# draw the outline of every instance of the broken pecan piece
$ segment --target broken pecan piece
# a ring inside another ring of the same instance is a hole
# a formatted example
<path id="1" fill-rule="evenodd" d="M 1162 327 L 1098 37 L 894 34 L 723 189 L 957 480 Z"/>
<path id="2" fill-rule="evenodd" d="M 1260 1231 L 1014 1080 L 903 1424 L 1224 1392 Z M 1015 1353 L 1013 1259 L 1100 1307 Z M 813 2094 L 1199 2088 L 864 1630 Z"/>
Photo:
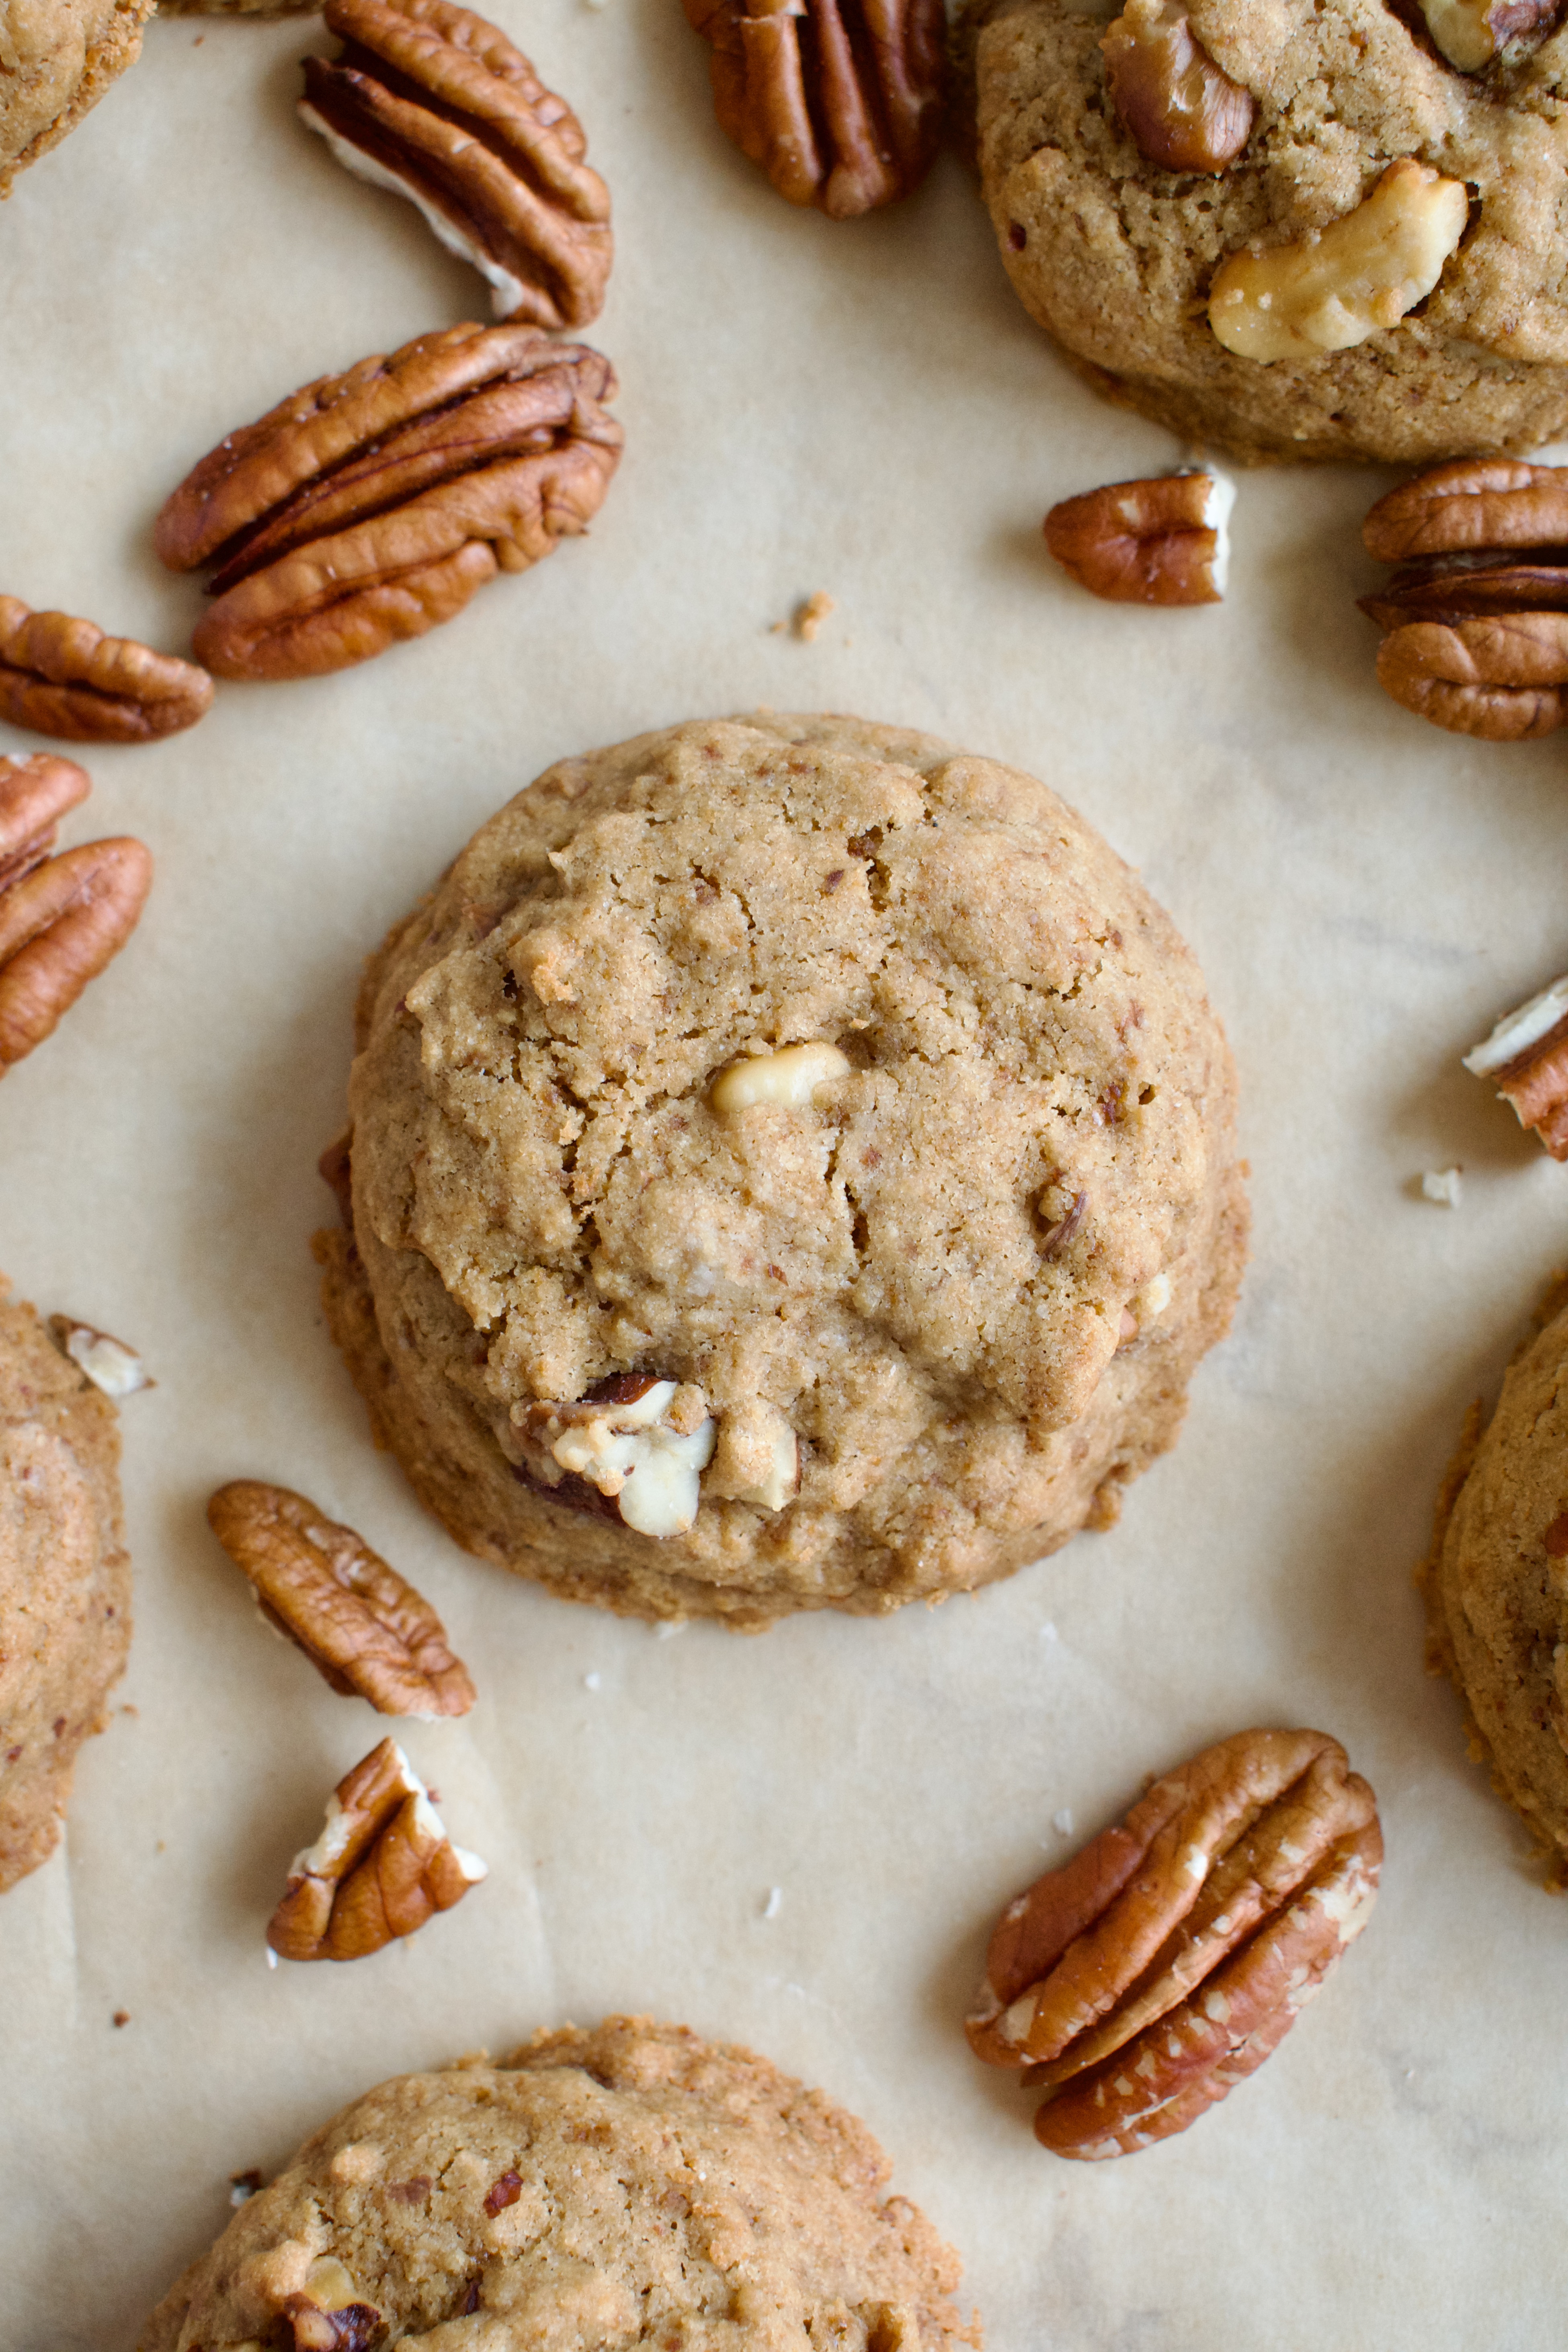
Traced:
<path id="1" fill-rule="evenodd" d="M 231 1558 L 251 1582 L 264 1612 L 310 1660 L 335 1691 L 364 1696 L 382 1714 L 455 1717 L 469 1711 L 476 1693 L 467 1670 L 449 1650 L 441 1622 L 429 1603 L 351 1528 L 327 1519 L 305 1496 L 264 1482 L 241 1479 L 220 1488 L 208 1502 L 208 1522 Z"/>
<path id="2" fill-rule="evenodd" d="M 584 328 L 601 308 L 612 257 L 608 192 L 584 161 L 586 141 L 573 110 L 539 81 L 531 64 L 496 26 L 450 0 L 326 0 L 325 24 L 346 46 L 338 59 L 306 57 L 300 115 L 352 173 L 405 196 L 418 207 L 441 242 L 479 268 L 491 284 L 496 315 L 553 330 Z"/>
<path id="3" fill-rule="evenodd" d="M 1051 555 L 1077 582 L 1104 600 L 1171 606 L 1214 603 L 1223 598 L 1228 562 L 1228 518 L 1235 498 L 1234 485 L 1206 471 L 1112 484 L 1058 503 L 1045 517 L 1044 533 Z"/>
<path id="4" fill-rule="evenodd" d="M 16 726 L 65 740 L 130 743 L 157 740 L 192 726 L 211 708 L 213 680 L 205 671 L 179 658 L 158 654 L 132 640 L 108 636 L 93 624 L 58 612 L 35 612 L 16 597 L 0 594 L 0 715 Z"/>
<path id="5" fill-rule="evenodd" d="M 1567 975 L 1500 1020 L 1489 1037 L 1464 1057 L 1464 1066 L 1478 1076 L 1489 1077 L 1500 1094 L 1511 1104 L 1521 1125 L 1535 1131 L 1555 1160 L 1568 1161 L 1568 979 Z"/>
<path id="6" fill-rule="evenodd" d="M 1231 79 L 1195 39 L 1181 0 L 1130 0 L 1100 42 L 1114 106 L 1142 154 L 1156 166 L 1174 172 L 1211 174 L 1226 170 L 1247 143 L 1256 116 L 1256 102 L 1249 91 Z"/>
<path id="7" fill-rule="evenodd" d="M 90 780 L 79 765 L 56 755 L 36 754 L 26 758 L 0 756 L 0 892 L 39 866 L 54 845 L 59 819 L 91 793 Z"/>
<path id="8" fill-rule="evenodd" d="M 935 156 L 942 128 L 946 24 L 942 0 L 683 0 L 689 22 L 712 44 L 711 78 L 716 114 L 721 128 L 789 203 L 816 205 L 834 219 L 855 216 L 912 193 Z"/>
<path id="9" fill-rule="evenodd" d="M 283 2298 L 279 2307 L 279 2325 L 289 2333 L 279 2340 L 287 2352 L 376 2352 L 389 2332 L 389 2324 L 376 2306 L 364 2300 L 345 2265 L 334 2256 L 319 2256 L 306 2273 L 304 2286 Z"/>
<path id="10" fill-rule="evenodd" d="M 1478 72 L 1490 63 L 1504 47 L 1551 23 L 1560 13 L 1563 0 L 1417 0 L 1421 17 L 1440 54 L 1460 72 Z"/>
<path id="11" fill-rule="evenodd" d="M 290 1868 L 287 1887 L 268 1926 L 267 1941 L 281 1957 L 296 1960 L 348 1960 L 369 1955 L 396 1938 L 414 1934 L 437 1911 L 450 1908 L 488 1873 L 482 1860 L 452 1845 L 418 1777 L 395 1742 L 386 1738 L 342 1779 L 328 1801 L 326 1826 L 314 1845 L 299 1853 Z"/>
<path id="12" fill-rule="evenodd" d="M 1154 1784 L 1123 1822 L 1103 1832 L 1064 1867 L 1047 1874 L 1008 1906 L 991 1941 L 982 2008 L 966 2023 L 972 2047 L 986 2063 L 1019 2069 L 1053 2094 L 1036 2117 L 1036 2137 L 1062 2155 L 1093 2159 L 1130 2152 L 1183 2129 L 1268 2056 L 1368 1916 L 1381 1868 L 1382 1843 L 1372 1790 L 1348 1770 L 1342 1748 L 1321 1733 L 1251 1730 L 1217 1744 Z"/>
<path id="13" fill-rule="evenodd" d="M 0 893 L 0 1076 L 44 1040 L 89 983 L 111 960 L 133 931 L 151 886 L 153 864 L 147 849 L 132 838 L 116 838 L 93 843 L 46 859 Z"/>
<path id="14" fill-rule="evenodd" d="M 560 537 L 585 530 L 618 460 L 624 436 L 601 405 L 616 390 L 609 362 L 584 345 L 555 342 L 527 325 L 463 326 L 430 334 L 306 387 L 211 451 L 167 501 L 155 526 L 158 554 L 174 570 L 216 563 L 216 602 L 195 632 L 195 650 L 221 677 L 283 679 L 328 672 L 362 661 L 451 618 L 498 570 L 523 571 L 552 551 Z"/>

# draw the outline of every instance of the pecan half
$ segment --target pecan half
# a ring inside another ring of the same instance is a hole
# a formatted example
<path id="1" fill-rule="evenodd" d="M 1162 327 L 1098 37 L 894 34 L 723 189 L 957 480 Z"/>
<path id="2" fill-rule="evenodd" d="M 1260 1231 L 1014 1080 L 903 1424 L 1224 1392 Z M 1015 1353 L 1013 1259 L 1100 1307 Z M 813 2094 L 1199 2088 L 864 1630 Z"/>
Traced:
<path id="1" fill-rule="evenodd" d="M 609 362 L 584 345 L 554 342 L 530 327 L 465 325 L 435 333 L 301 389 L 253 425 L 226 437 L 166 501 L 154 533 L 161 559 L 176 571 L 216 562 L 216 602 L 195 632 L 195 650 L 221 677 L 286 679 L 344 668 L 451 618 L 499 570 L 523 571 L 552 551 L 560 537 L 585 530 L 619 458 L 623 434 L 601 405 L 616 390 Z"/>
<path id="2" fill-rule="evenodd" d="M 437 1911 L 450 1908 L 487 1874 L 483 1862 L 452 1844 L 401 1748 L 386 1738 L 342 1779 L 328 1801 L 326 1825 L 316 1843 L 295 1857 L 286 1890 L 268 1925 L 267 1941 L 282 1958 L 297 1960 L 347 1960 L 363 1957 L 416 1931 Z"/>
<path id="3" fill-rule="evenodd" d="M 450 0 L 326 0 L 325 24 L 346 46 L 338 59 L 306 57 L 300 115 L 348 169 L 413 201 L 442 243 L 475 266 L 490 281 L 496 315 L 553 330 L 584 328 L 601 309 L 612 258 L 608 193 L 584 161 L 586 139 L 572 110 L 540 82 L 531 64 L 497 26 Z"/>
<path id="4" fill-rule="evenodd" d="M 1251 1730 L 1217 1744 L 1153 1785 L 1122 1824 L 1104 1832 L 1063 1868 L 1048 1873 L 1008 1906 L 991 1942 L 982 2008 L 966 2023 L 972 2048 L 987 2063 L 1018 2069 L 1053 2093 L 1036 2118 L 1037 2137 L 1063 2155 L 1093 2159 L 1128 2152 L 1184 2129 L 1267 2057 L 1365 1920 L 1376 1888 L 1383 1849 L 1372 1790 L 1348 1770 L 1342 1748 L 1321 1733 Z"/>
<path id="5" fill-rule="evenodd" d="M 79 765 L 56 755 L 36 754 L 26 758 L 0 756 L 0 892 L 38 866 L 53 848 L 59 819 L 91 793 L 90 780 Z"/>
<path id="6" fill-rule="evenodd" d="M 129 743 L 157 740 L 192 726 L 209 709 L 214 691 L 212 677 L 188 662 L 156 653 L 132 640 L 108 636 L 92 623 L 56 612 L 35 612 L 18 598 L 0 594 L 0 715 L 21 728 L 67 740 Z"/>
<path id="7" fill-rule="evenodd" d="M 469 1711 L 476 1693 L 467 1670 L 449 1650 L 441 1622 L 429 1603 L 351 1528 L 327 1519 L 305 1496 L 260 1481 L 240 1480 L 220 1488 L 208 1502 L 208 1520 L 222 1545 L 252 1584 L 264 1612 L 310 1660 L 335 1691 L 365 1697 L 381 1714 L 454 1717 Z"/>
<path id="8" fill-rule="evenodd" d="M 1568 716 L 1568 613 L 1550 611 L 1461 619 L 1451 625 L 1425 619 L 1394 628 L 1384 639 L 1378 654 L 1377 677 L 1386 692 L 1404 707 L 1446 730 L 1493 741 L 1528 740 L 1555 730 Z"/>
<path id="9" fill-rule="evenodd" d="M 1440 54 L 1460 72 L 1478 72 L 1492 62 L 1504 47 L 1551 23 L 1561 12 L 1563 0 L 1418 0 L 1420 16 Z"/>
<path id="10" fill-rule="evenodd" d="M 1051 555 L 1080 584 L 1104 600 L 1161 605 L 1192 605 L 1222 600 L 1228 562 L 1228 517 L 1236 497 L 1233 484 L 1207 472 L 1198 472 L 1113 484 L 1058 503 L 1045 517 L 1044 534 Z"/>
<path id="11" fill-rule="evenodd" d="M 0 893 L 0 1076 L 44 1040 L 89 982 L 111 960 L 133 931 L 151 886 L 153 864 L 147 849 L 132 838 L 99 841 L 45 860 Z"/>
<path id="12" fill-rule="evenodd" d="M 1431 468 L 1381 498 L 1368 512 L 1362 530 L 1368 554 L 1390 563 L 1407 563 L 1425 557 L 1508 549 L 1568 547 L 1568 469 L 1506 460 L 1462 459 Z"/>
<path id="13" fill-rule="evenodd" d="M 1535 1131 L 1555 1160 L 1568 1160 L 1568 979 L 1567 975 L 1501 1019 L 1488 1037 L 1464 1057 L 1464 1066 L 1478 1076 L 1489 1077 L 1500 1094 L 1512 1105 L 1521 1125 Z"/>
<path id="14" fill-rule="evenodd" d="M 1212 174 L 1226 170 L 1247 145 L 1256 117 L 1256 102 L 1249 91 L 1231 79 L 1195 39 L 1181 0 L 1130 0 L 1100 42 L 1113 102 L 1140 152 L 1151 163 L 1173 172 Z"/>
<path id="15" fill-rule="evenodd" d="M 816 204 L 832 218 L 852 217 L 907 195 L 920 184 L 940 144 L 944 110 L 945 12 L 941 0 L 683 0 L 689 22 L 712 44 L 711 78 L 716 114 L 721 128 L 789 203 Z"/>

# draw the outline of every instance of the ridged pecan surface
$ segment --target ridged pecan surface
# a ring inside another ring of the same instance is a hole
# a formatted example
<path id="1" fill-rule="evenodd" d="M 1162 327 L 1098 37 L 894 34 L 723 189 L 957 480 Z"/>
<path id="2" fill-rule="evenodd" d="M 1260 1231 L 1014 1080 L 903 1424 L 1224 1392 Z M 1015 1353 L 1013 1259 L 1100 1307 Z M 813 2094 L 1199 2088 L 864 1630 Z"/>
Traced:
<path id="1" fill-rule="evenodd" d="M 327 0 L 324 21 L 346 46 L 337 59 L 306 57 L 301 116 L 349 169 L 414 201 L 443 243 L 479 268 L 492 286 L 496 315 L 552 330 L 584 328 L 600 311 L 612 259 L 609 198 L 603 182 L 584 163 L 586 139 L 571 108 L 542 85 L 530 63 L 498 27 L 451 0 Z"/>
<path id="2" fill-rule="evenodd" d="M 689 20 L 712 45 L 711 75 L 716 114 L 723 130 L 791 204 L 815 204 L 835 219 L 861 214 L 910 194 L 922 178 L 941 142 L 946 18 L 941 0 L 683 0 Z"/>
<path id="3" fill-rule="evenodd" d="M 188 728 L 206 713 L 213 698 L 213 681 L 205 672 L 176 657 L 161 655 L 132 640 L 109 636 L 93 624 L 58 612 L 33 610 L 18 598 L 0 594 L 0 717 L 32 731 L 75 741 L 138 742 L 156 740 Z"/>
<path id="4" fill-rule="evenodd" d="M 152 881 L 152 858 L 142 844 L 128 837 L 96 842 L 44 860 L 0 892 L 0 1076 L 43 1041 L 82 992 L 126 942 L 138 919 Z"/>
<path id="5" fill-rule="evenodd" d="M 241 1479 L 218 1489 L 208 1505 L 208 1522 L 231 1558 L 251 1582 L 263 1611 L 309 1657 L 334 1690 L 367 1698 L 379 1712 L 391 1715 L 457 1716 L 467 1712 L 475 1702 L 472 1679 L 449 1647 L 435 1609 L 350 1528 L 331 1521 L 304 1496 L 265 1482 Z"/>
<path id="6" fill-rule="evenodd" d="M 452 1907 L 485 1874 L 485 1864 L 453 1845 L 401 1748 L 385 1738 L 340 1781 L 328 1803 L 326 1827 L 315 1844 L 300 1854 L 291 1866 L 285 1893 L 268 1925 L 268 1942 L 281 1957 L 297 1960 L 348 1960 L 367 1956 L 396 1938 L 415 1933 L 437 1911 Z"/>
<path id="7" fill-rule="evenodd" d="M 1108 601 L 1170 606 L 1221 602 L 1228 559 L 1227 522 L 1235 488 L 1208 472 L 1200 471 L 1115 483 L 1059 502 L 1047 512 L 1043 531 L 1052 557 L 1088 591 Z"/>
<path id="8" fill-rule="evenodd" d="M 618 460 L 623 435 L 601 405 L 616 390 L 610 363 L 586 346 L 553 341 L 526 325 L 462 326 L 421 337 L 395 352 L 310 384 L 212 450 L 172 496 L 158 517 L 154 540 L 163 561 L 177 571 L 214 562 L 216 601 L 195 630 L 195 647 L 207 667 L 225 677 L 289 678 L 347 667 L 451 618 L 499 570 L 523 571 L 552 551 L 560 537 L 585 530 Z"/>
<path id="9" fill-rule="evenodd" d="M 1128 0 L 1100 42 L 1112 102 L 1145 159 L 1168 171 L 1212 174 L 1226 169 L 1247 145 L 1258 110 L 1251 93 L 1226 76 L 1194 37 L 1182 0 Z"/>
<path id="10" fill-rule="evenodd" d="M 56 755 L 37 754 L 24 758 L 0 755 L 0 891 L 5 889 L 41 863 L 53 846 L 59 819 L 90 793 L 90 779 L 78 764 Z"/>
<path id="11" fill-rule="evenodd" d="M 1367 1916 L 1378 1880 L 1383 1848 L 1372 1790 L 1347 1769 L 1343 1748 L 1321 1733 L 1252 1730 L 1217 1744 L 1154 1784 L 1122 1823 L 1103 1832 L 1063 1868 L 1047 1874 L 1007 1908 L 991 1942 L 982 2005 L 966 2027 L 973 2049 L 989 2063 L 1019 2069 L 1052 2093 L 1036 2118 L 1037 2137 L 1061 2155 L 1094 2159 L 1131 2152 L 1184 2129 L 1270 2053 Z"/>

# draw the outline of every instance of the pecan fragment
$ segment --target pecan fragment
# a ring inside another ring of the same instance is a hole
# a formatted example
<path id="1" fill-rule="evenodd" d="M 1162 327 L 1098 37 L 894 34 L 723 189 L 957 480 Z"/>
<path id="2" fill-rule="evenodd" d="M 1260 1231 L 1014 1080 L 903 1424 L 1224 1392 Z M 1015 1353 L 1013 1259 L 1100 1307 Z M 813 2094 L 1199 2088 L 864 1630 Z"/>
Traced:
<path id="1" fill-rule="evenodd" d="M 716 1430 L 700 1390 L 646 1374 L 626 1374 L 605 1381 L 578 1402 L 542 1402 L 512 1407 L 512 1418 L 528 1480 L 547 1494 L 565 1486 L 562 1499 L 583 1507 L 590 1495 L 611 1502 L 623 1523 L 658 1539 L 688 1531 L 696 1520 L 700 1499 L 700 1475 L 715 1454 Z M 788 1432 L 788 1475 L 792 1490 L 795 1466 L 794 1434 Z"/>
<path id="2" fill-rule="evenodd" d="M 335 1691 L 364 1696 L 381 1714 L 456 1717 L 469 1711 L 476 1693 L 467 1670 L 450 1651 L 439 1619 L 428 1602 L 351 1528 L 327 1519 L 305 1496 L 263 1482 L 241 1479 L 220 1488 L 209 1501 L 207 1518 L 220 1542 L 252 1584 L 264 1612 L 310 1660 Z"/>
<path id="3" fill-rule="evenodd" d="M 1418 0 L 1421 16 L 1436 47 L 1447 62 L 1462 72 L 1478 72 L 1492 62 L 1505 46 L 1552 22 L 1561 11 L 1562 0 Z"/>
<path id="4" fill-rule="evenodd" d="M 1181 0 L 1129 0 L 1100 42 L 1113 102 L 1141 153 L 1153 164 L 1174 172 L 1215 174 L 1226 169 L 1247 144 L 1256 118 L 1256 102 L 1249 91 L 1231 79 L 1195 39 Z"/>
<path id="5" fill-rule="evenodd" d="M 941 0 L 684 0 L 688 20 L 712 45 L 711 77 L 716 114 L 721 128 L 789 203 L 816 205 L 836 220 L 864 213 L 910 194 L 923 177 L 940 144 L 944 109 L 945 13 Z"/>
<path id="6" fill-rule="evenodd" d="M 1501 1019 L 1488 1037 L 1463 1058 L 1465 1066 L 1477 1075 L 1490 1077 L 1499 1093 L 1511 1104 L 1521 1125 L 1535 1131 L 1555 1160 L 1568 1160 L 1568 979 L 1567 975 Z"/>
<path id="7" fill-rule="evenodd" d="M 93 624 L 58 612 L 35 612 L 16 597 L 0 594 L 0 715 L 21 728 L 67 740 L 130 743 L 157 740 L 192 726 L 211 708 L 213 679 L 203 670 L 176 657 L 161 655 L 132 640 L 108 636 Z"/>
<path id="8" fill-rule="evenodd" d="M 1043 532 L 1051 555 L 1081 585 L 1104 600 L 1170 606 L 1214 603 L 1223 598 L 1228 562 L 1228 518 L 1235 498 L 1234 485 L 1210 473 L 1197 472 L 1113 484 L 1058 503 L 1046 517 Z"/>
<path id="9" fill-rule="evenodd" d="M 1264 2060 L 1363 1924 L 1375 1892 L 1383 1851 L 1373 1797 L 1364 1781 L 1348 1772 L 1343 1748 L 1321 1733 L 1255 1730 L 1221 1742 L 1153 1785 L 1122 1823 L 1103 1832 L 1063 1868 L 1047 1874 L 1007 1908 L 991 1942 L 983 2004 L 965 2028 L 975 2054 L 1052 2092 L 1036 2119 L 1037 2137 L 1062 2155 L 1093 2159 L 1130 2152 L 1181 2130 Z"/>
<path id="10" fill-rule="evenodd" d="M 89 795 L 90 779 L 78 764 L 53 754 L 37 754 L 25 758 L 0 756 L 0 891 L 39 866 L 53 846 L 60 817 Z"/>
<path id="11" fill-rule="evenodd" d="M 133 931 L 151 886 L 153 861 L 144 845 L 132 838 L 113 838 L 72 849 L 34 866 L 0 893 L 0 1076 L 46 1038 L 89 983 L 110 962 Z"/>
<path id="12" fill-rule="evenodd" d="M 48 1318 L 49 1328 L 58 1346 L 101 1392 L 118 1401 L 128 1395 L 157 1385 L 137 1352 L 109 1334 L 67 1316 L 55 1313 Z"/>
<path id="13" fill-rule="evenodd" d="M 176 571 L 216 562 L 215 602 L 195 633 L 195 649 L 220 677 L 284 679 L 344 668 L 451 618 L 498 570 L 523 571 L 552 551 L 560 537 L 585 530 L 618 460 L 623 435 L 601 405 L 616 390 L 610 363 L 584 345 L 554 342 L 526 325 L 462 326 L 428 335 L 305 387 L 251 425 L 226 437 L 166 501 L 154 532 L 161 559 Z"/>
<path id="14" fill-rule="evenodd" d="M 386 1738 L 343 1778 L 328 1801 L 326 1826 L 316 1843 L 295 1857 L 286 1889 L 268 1926 L 267 1941 L 282 1958 L 298 1960 L 348 1960 L 369 1955 L 393 1940 L 415 1933 L 437 1911 L 450 1908 L 488 1873 L 482 1861 L 451 1844 L 422 1784 L 397 1743 Z"/>
<path id="15" fill-rule="evenodd" d="M 363 2299 L 346 2266 L 334 2256 L 321 2256 L 310 2263 L 303 2288 L 286 2296 L 278 2309 L 279 2326 L 288 2329 L 287 2352 L 374 2352 L 388 2334 L 388 2324 L 376 2307 Z"/>
<path id="16" fill-rule="evenodd" d="M 584 328 L 600 311 L 612 259 L 608 194 L 602 181 L 584 162 L 586 140 L 572 110 L 539 81 L 530 62 L 494 25 L 452 0 L 326 0 L 325 24 L 345 45 L 337 60 L 307 57 L 300 115 L 348 169 L 413 201 L 442 243 L 478 268 L 492 286 L 495 315 L 553 330 Z"/>

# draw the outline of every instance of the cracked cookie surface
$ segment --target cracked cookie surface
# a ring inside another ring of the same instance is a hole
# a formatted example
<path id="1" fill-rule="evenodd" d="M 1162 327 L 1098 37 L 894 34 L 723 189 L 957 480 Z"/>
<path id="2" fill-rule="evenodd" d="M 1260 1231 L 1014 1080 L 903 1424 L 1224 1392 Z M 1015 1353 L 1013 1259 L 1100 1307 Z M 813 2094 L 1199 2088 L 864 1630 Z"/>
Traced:
<path id="1" fill-rule="evenodd" d="M 117 1467 L 120 1451 L 116 1408 L 51 1341 L 32 1307 L 10 1298 L 0 1276 L 0 1892 L 45 1862 L 58 1841 L 78 1750 L 85 1738 L 104 1727 L 106 1694 L 123 1669 L 131 1635 L 131 1570 L 123 1542 Z"/>
<path id="2" fill-rule="evenodd" d="M 478 2061 L 383 2084 L 319 2131 L 178 2283 L 149 2323 L 140 2352 L 181 2352 L 274 2338 L 295 2317 L 295 2341 L 480 2346 L 491 2352 L 574 2352 L 586 2346 L 696 2352 L 829 2344 L 847 2352 L 955 2352 L 982 2339 L 952 2305 L 960 2262 L 914 2206 L 884 2191 L 890 2167 L 864 2125 L 750 2052 L 641 2019 L 614 2018 L 595 2030 L 545 2032 L 495 2066 Z M 310 2319 L 301 2334 L 294 2298 L 334 2304 L 339 2321 Z"/>
<path id="3" fill-rule="evenodd" d="M 1278 457 L 1418 461 L 1531 448 L 1568 427 L 1568 28 L 1508 45 L 1484 72 L 1460 73 L 1435 49 L 1413 1 L 1408 18 L 1377 0 L 1190 0 L 1191 33 L 1223 72 L 1257 100 L 1257 117 L 1242 153 L 1217 174 L 1168 172 L 1145 160 L 1112 104 L 1100 43 L 1116 10 L 1058 0 L 994 0 L 973 34 L 978 148 L 984 192 L 1006 269 L 1023 303 L 1102 393 L 1194 438 L 1253 460 Z M 1470 190 L 1470 222 L 1430 296 L 1414 311 L 1346 350 L 1265 362 L 1224 349 L 1206 322 L 1208 291 L 1220 264 L 1247 247 L 1275 248 L 1310 238 L 1359 206 L 1391 163 L 1410 156 Z"/>
<path id="4" fill-rule="evenodd" d="M 806 1606 L 873 1612 L 987 1582 L 1114 1515 L 1119 1487 L 1174 1440 L 1194 1363 L 1228 1325 L 1244 1252 L 1245 1210 L 1233 1133 L 1234 1069 L 1192 953 L 1123 862 L 1042 782 L 923 737 L 852 719 L 769 716 L 684 725 L 555 766 L 493 818 L 370 963 L 351 1088 L 352 1231 L 322 1238 L 329 1317 L 383 1439 L 460 1544 L 570 1596 L 646 1617 L 711 1613 L 751 1627 Z M 615 1478 L 668 1397 L 661 1475 L 700 1497 L 684 1532 L 647 1534 Z M 671 1385 L 627 1406 L 628 1375 Z M 796 1073 L 805 1098 L 777 1099 L 778 1071 Z"/>

